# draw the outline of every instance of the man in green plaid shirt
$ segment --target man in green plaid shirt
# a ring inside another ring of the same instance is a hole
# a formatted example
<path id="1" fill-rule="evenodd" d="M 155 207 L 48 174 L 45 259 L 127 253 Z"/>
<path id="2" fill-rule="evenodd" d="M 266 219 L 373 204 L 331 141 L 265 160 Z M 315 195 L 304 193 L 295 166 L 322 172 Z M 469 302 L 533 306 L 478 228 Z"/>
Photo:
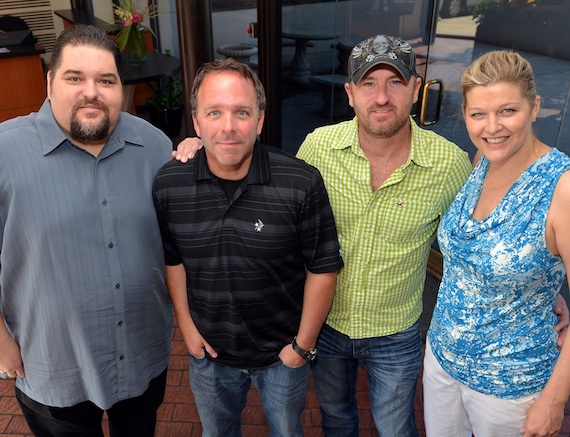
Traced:
<path id="1" fill-rule="evenodd" d="M 317 395 L 320 403 L 325 436 L 358 436 L 358 417 L 355 388 L 359 363 L 367 370 L 374 423 L 382 437 L 417 437 L 413 403 L 417 378 L 421 363 L 421 342 L 419 326 L 427 260 L 440 218 L 472 170 L 468 155 L 456 145 L 433 132 L 419 128 L 409 114 L 418 97 L 422 79 L 417 75 L 415 56 L 409 43 L 398 38 L 379 34 L 356 45 L 349 56 L 349 82 L 344 86 L 356 115 L 353 120 L 317 129 L 306 137 L 297 156 L 319 169 L 324 179 L 335 217 L 345 267 L 339 272 L 333 304 L 318 342 L 319 360 L 313 371 Z"/>

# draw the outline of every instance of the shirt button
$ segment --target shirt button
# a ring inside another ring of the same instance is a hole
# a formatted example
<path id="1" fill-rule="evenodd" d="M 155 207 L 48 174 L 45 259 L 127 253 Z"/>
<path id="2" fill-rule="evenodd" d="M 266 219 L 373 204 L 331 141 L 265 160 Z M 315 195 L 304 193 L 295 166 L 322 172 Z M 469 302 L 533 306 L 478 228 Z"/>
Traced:
<path id="1" fill-rule="evenodd" d="M 104 205 L 107 205 L 107 200 L 105 199 L 103 199 L 101 203 Z"/>
<path id="2" fill-rule="evenodd" d="M 120 284 L 118 282 L 115 286 L 116 289 L 119 289 L 120 288 Z"/>
<path id="3" fill-rule="evenodd" d="M 119 358 L 119 360 L 124 360 L 124 356 L 122 354 Z"/>
<path id="4" fill-rule="evenodd" d="M 123 322 L 121 321 L 119 321 L 118 324 L 118 326 L 122 326 Z"/>
<path id="5" fill-rule="evenodd" d="M 112 242 L 108 244 L 109 249 L 110 248 L 113 248 L 114 246 L 114 245 Z"/>

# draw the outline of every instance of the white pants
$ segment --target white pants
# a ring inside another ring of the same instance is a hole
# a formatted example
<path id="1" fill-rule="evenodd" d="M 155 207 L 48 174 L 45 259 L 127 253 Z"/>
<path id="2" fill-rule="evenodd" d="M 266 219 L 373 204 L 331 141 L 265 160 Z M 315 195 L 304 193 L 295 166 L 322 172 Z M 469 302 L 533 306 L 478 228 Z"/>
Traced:
<path id="1" fill-rule="evenodd" d="M 424 417 L 427 437 L 471 437 L 472 433 L 477 437 L 520 437 L 527 410 L 538 397 L 540 393 L 535 394 L 514 400 L 506 400 L 483 394 L 473 390 L 451 377 L 440 365 L 434 356 L 428 342 L 425 352 L 423 376 L 424 408 Z"/>

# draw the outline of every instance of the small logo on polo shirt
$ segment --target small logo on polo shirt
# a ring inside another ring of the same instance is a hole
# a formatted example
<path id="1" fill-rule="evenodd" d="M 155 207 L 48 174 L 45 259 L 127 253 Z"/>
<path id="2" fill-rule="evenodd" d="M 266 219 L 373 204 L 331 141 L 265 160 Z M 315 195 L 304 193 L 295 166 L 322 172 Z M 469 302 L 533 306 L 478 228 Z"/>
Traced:
<path id="1" fill-rule="evenodd" d="M 254 227 L 257 232 L 261 232 L 264 226 L 265 226 L 261 219 L 259 219 L 254 223 Z"/>

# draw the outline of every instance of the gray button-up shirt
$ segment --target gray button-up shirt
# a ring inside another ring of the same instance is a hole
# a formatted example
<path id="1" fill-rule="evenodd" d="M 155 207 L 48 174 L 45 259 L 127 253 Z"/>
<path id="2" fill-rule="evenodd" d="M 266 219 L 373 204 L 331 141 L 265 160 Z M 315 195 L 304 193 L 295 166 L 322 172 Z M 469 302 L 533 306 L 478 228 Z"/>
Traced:
<path id="1" fill-rule="evenodd" d="M 17 380 L 16 385 L 30 398 L 49 406 L 66 407 L 88 400 L 105 409 L 119 401 L 141 395 L 146 389 L 150 380 L 160 374 L 168 364 L 172 318 L 171 304 L 165 285 L 163 250 L 152 198 L 152 183 L 155 173 L 170 158 L 171 142 L 163 133 L 139 118 L 122 112 L 118 126 L 97 158 L 74 146 L 55 122 L 47 99 L 39 112 L 0 123 L 0 308 L 9 330 L 21 347 L 26 378 Z"/>

